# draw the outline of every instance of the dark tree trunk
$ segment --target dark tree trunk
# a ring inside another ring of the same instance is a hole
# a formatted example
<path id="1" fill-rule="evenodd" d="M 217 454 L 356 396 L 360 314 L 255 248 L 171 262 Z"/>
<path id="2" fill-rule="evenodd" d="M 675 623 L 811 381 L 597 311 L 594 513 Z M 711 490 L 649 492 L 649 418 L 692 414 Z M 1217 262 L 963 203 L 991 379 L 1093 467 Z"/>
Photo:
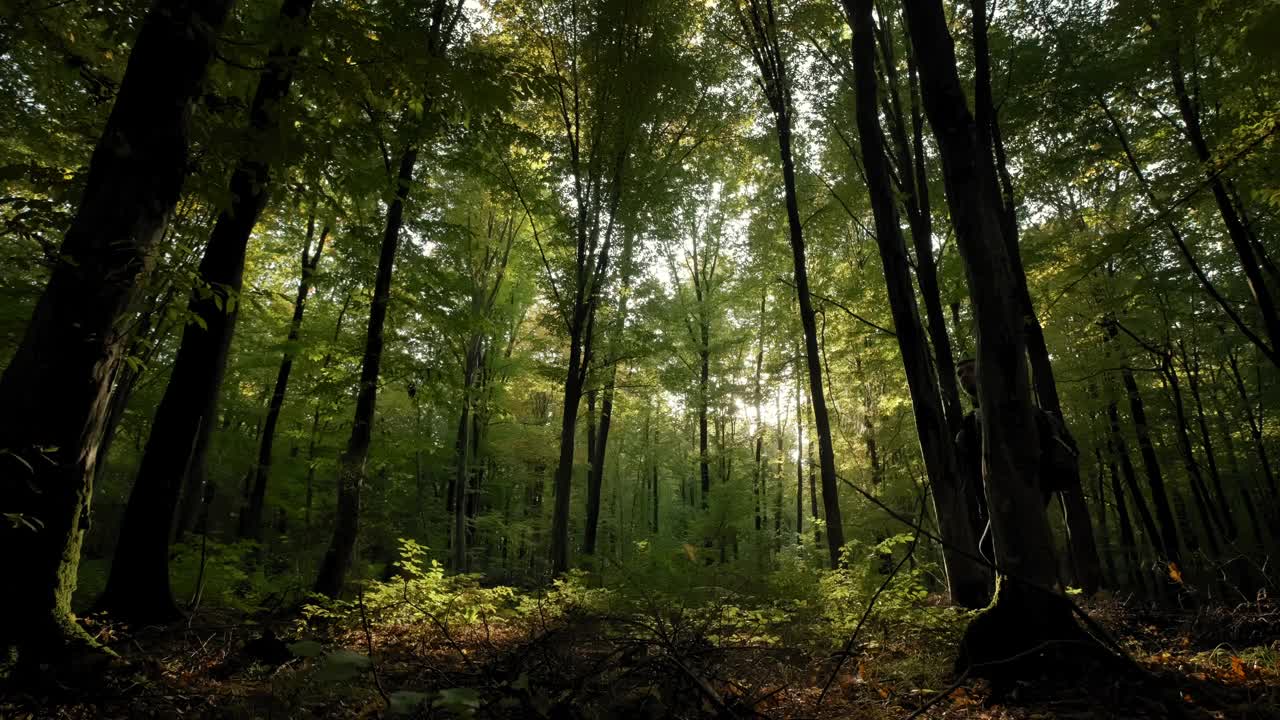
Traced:
<path id="1" fill-rule="evenodd" d="M 307 235 L 301 257 L 301 274 L 285 348 L 268 409 L 264 422 L 250 499 L 241 516 L 240 533 L 241 538 L 260 540 L 267 484 L 269 480 L 276 429 L 287 392 L 297 343 L 300 336 L 306 301 L 321 256 L 323 252 L 329 229 L 327 225 L 322 229 L 314 254 L 312 250 L 312 242 L 315 226 L 315 219 L 313 214 L 308 223 Z"/>
<path id="2" fill-rule="evenodd" d="M 1139 449 L 1160 528 L 1161 551 L 1165 559 L 1172 562 L 1178 562 L 1180 557 L 1177 526 L 1174 518 L 1165 487 L 1161 468 L 1152 443 L 1144 403 L 1132 371 L 1126 367 L 1122 369 L 1122 380 L 1129 400 L 1132 419 Z M 1108 331 L 1114 335 L 1115 329 L 1113 325 L 1108 325 Z"/>
<path id="3" fill-rule="evenodd" d="M 1166 352 L 1161 358 L 1161 372 L 1168 390 L 1175 415 L 1174 430 L 1197 510 L 1200 516 L 1205 538 L 1214 558 L 1221 557 L 1221 549 L 1217 534 L 1217 525 L 1221 520 L 1215 516 L 1215 511 L 1203 481 L 1200 465 L 1196 459 L 1189 434 L 1184 402 L 1178 377 L 1173 365 L 1172 353 Z"/>
<path id="4" fill-rule="evenodd" d="M 1253 405 L 1241 374 L 1237 358 L 1234 353 L 1228 355 L 1228 361 L 1232 376 L 1246 419 L 1262 473 L 1265 482 L 1273 505 L 1280 504 L 1280 495 L 1277 491 L 1277 486 L 1269 456 L 1262 432 L 1262 427 L 1258 415 L 1254 412 Z"/>
<path id="5" fill-rule="evenodd" d="M 1061 640 L 1083 641 L 1083 633 L 1074 623 L 1070 602 L 1051 592 L 1057 580 L 1053 547 L 1038 480 L 1039 442 L 1025 360 L 1026 340 L 1019 286 L 1001 226 L 999 193 L 985 171 L 976 123 L 969 110 L 958 74 L 954 46 L 941 0 L 906 0 L 904 6 L 920 72 L 924 106 L 940 150 L 946 194 L 967 279 L 978 338 L 977 362 L 979 399 L 983 414 L 983 467 L 996 559 L 1001 572 L 994 603 L 968 626 L 956 667 L 981 675 L 1015 675 L 1010 668 L 984 664 L 1034 649 L 1040 643 Z M 858 0 L 859 15 L 870 17 L 872 0 Z"/>
<path id="6" fill-rule="evenodd" d="M 1188 387 L 1195 405 L 1197 427 L 1216 501 L 1226 540 L 1233 541 L 1238 537 L 1238 528 L 1235 522 L 1228 497 L 1224 491 L 1218 466 L 1217 459 L 1208 424 L 1200 387 L 1199 366 L 1198 356 L 1194 362 L 1189 357 L 1184 344 L 1179 342 L 1184 370 L 1188 380 Z"/>
<path id="7" fill-rule="evenodd" d="M 171 595 L 168 574 L 169 544 L 184 478 L 191 472 L 203 478 L 206 451 L 216 417 L 217 402 L 238 314 L 248 240 L 268 199 L 272 181 L 268 142 L 278 142 L 280 106 L 289 93 L 301 36 L 294 26 L 306 24 L 313 0 L 287 0 L 281 8 L 278 28 L 291 42 L 277 42 L 271 49 L 251 105 L 249 119 L 249 153 L 238 159 L 229 183 L 230 206 L 219 214 L 198 270 L 198 279 L 187 308 L 194 321 L 185 326 L 168 385 L 158 407 L 146 449 L 125 511 L 107 585 L 97 605 L 115 617 L 137 623 L 168 621 L 180 615 Z"/>
<path id="8" fill-rule="evenodd" d="M 616 354 L 621 343 L 627 320 L 633 265 L 634 231 L 625 229 L 620 264 L 620 284 L 618 302 L 618 313 L 613 323 L 609 340 L 611 348 L 606 382 L 603 391 L 599 424 L 589 471 L 587 523 L 584 534 L 584 554 L 591 555 L 595 553 L 598 532 L 599 504 L 614 405 L 617 362 Z"/>
<path id="9" fill-rule="evenodd" d="M 554 498 L 551 546 L 551 561 L 553 574 L 561 574 L 569 569 L 569 518 L 570 498 L 576 446 L 576 427 L 578 410 L 582 395 L 584 375 L 581 343 L 572 336 L 568 370 L 565 383 L 560 438 L 560 451 L 554 482 Z"/>
<path id="10" fill-rule="evenodd" d="M 59 259 L 0 382 L 0 446 L 8 450 L 0 459 L 0 512 L 22 521 L 0 523 L 0 546 L 5 547 L 6 613 L 0 624 L 0 650 L 16 651 L 21 666 L 36 668 L 92 643 L 72 619 L 71 606 L 83 537 L 88 527 L 94 476 L 107 409 L 111 382 L 127 340 L 120 328 L 134 300 L 155 243 L 161 238 L 182 190 L 188 167 L 188 133 L 192 102 L 199 95 L 219 30 L 232 3 L 228 0 L 158 0 L 144 18 L 105 129 L 93 153 L 83 195 L 58 253 Z"/>
<path id="11" fill-rule="evenodd" d="M 1000 222 L 1018 298 L 1025 322 L 1026 339 L 1035 395 L 1041 408 L 1065 422 L 1044 334 L 1030 295 L 1020 251 L 1015 197 L 992 90 L 986 0 L 970 0 L 972 14 L 975 64 L 975 118 L 977 139 L 983 150 L 984 159 L 979 170 L 987 174 L 985 181 L 992 187 L 999 187 Z M 1099 586 L 1100 564 L 1087 505 L 1078 480 L 1061 489 L 1059 493 L 1067 528 L 1069 553 L 1076 584 L 1089 596 Z"/>
<path id="12" fill-rule="evenodd" d="M 835 568 L 839 563 L 844 534 L 830 421 L 822 379 L 822 367 L 815 313 L 810 293 L 802 219 L 800 215 L 792 141 L 792 118 L 793 108 L 790 79 L 780 44 L 772 5 L 762 6 L 758 0 L 750 0 L 747 10 L 735 5 L 740 24 L 750 43 L 764 93 L 772 111 L 782 170 L 785 201 L 796 288 L 804 337 L 806 359 L 809 376 L 810 396 L 816 431 L 830 565 Z"/>
<path id="13" fill-rule="evenodd" d="M 1136 472 L 1129 455 L 1127 445 L 1121 427 L 1116 403 L 1113 401 L 1108 404 L 1107 411 L 1110 429 L 1109 446 L 1120 466 L 1125 485 L 1133 499 L 1143 529 L 1155 553 L 1160 556 L 1164 551 L 1164 543 L 1136 479 Z M 1117 495 L 1117 504 L 1123 501 L 1123 495 Z"/>
<path id="14" fill-rule="evenodd" d="M 1112 494 L 1115 503 L 1120 533 L 1122 549 L 1125 555 L 1126 569 L 1131 580 L 1140 587 L 1145 588 L 1136 549 L 1136 540 L 1123 489 L 1117 469 L 1116 459 L 1118 454 L 1109 436 L 1107 443 L 1107 448 L 1109 455 L 1107 464 L 1110 477 Z"/>
<path id="15" fill-rule="evenodd" d="M 942 303 L 933 246 L 933 228 L 924 140 L 924 118 L 920 107 L 915 59 L 908 42 L 907 48 L 908 88 L 911 110 L 911 137 L 908 143 L 904 113 L 899 95 L 899 83 L 890 27 L 883 21 L 877 41 L 883 55 L 889 101 L 887 116 L 897 159 L 899 184 L 902 190 L 902 204 L 906 211 L 915 253 L 914 270 L 924 304 L 929 341 L 932 345 L 937 380 L 936 387 L 941 396 L 941 410 L 946 423 L 946 445 L 960 430 L 964 414 L 960 398 L 953 355 Z M 903 262 L 909 264 L 905 243 L 900 243 Z M 917 329 L 920 325 L 918 308 L 913 308 Z M 855 94 L 858 90 L 857 64 L 855 56 Z M 843 3 L 848 17 L 851 3 L 847 1 Z M 868 175 L 868 186 L 874 184 Z M 919 337 L 911 343 L 923 342 Z M 877 174 L 887 175 L 887 169 Z M 878 125 L 878 117 L 871 117 Z M 855 42 L 854 53 L 859 52 Z M 911 298 L 914 307 L 914 289 Z"/>
<path id="16" fill-rule="evenodd" d="M 1187 137 L 1204 172 L 1230 239 L 1237 255 L 1254 303 L 1258 310 L 1270 343 L 1270 352 L 1266 353 L 1273 363 L 1280 367 L 1280 316 L 1266 281 L 1249 231 L 1228 194 L 1225 183 L 1215 162 L 1201 125 L 1199 99 L 1191 97 L 1187 89 L 1181 61 L 1180 43 L 1176 41 L 1172 44 L 1168 62 L 1172 84 Z"/>
<path id="17" fill-rule="evenodd" d="M 335 599 L 341 591 L 352 563 L 359 527 L 361 492 L 365 476 L 365 467 L 372 441 L 372 432 L 375 415 L 377 388 L 384 345 L 384 328 L 390 296 L 394 264 L 399 242 L 405 206 L 412 181 L 418 150 L 411 146 L 405 149 L 400 158 L 394 198 L 388 208 L 387 219 L 380 251 L 362 361 L 359 386 L 352 428 L 346 449 L 339 459 L 338 467 L 336 515 L 333 535 L 322 561 L 314 588 L 316 592 Z"/>
<path id="18" fill-rule="evenodd" d="M 856 112 L 862 159 L 876 225 L 876 237 L 886 281 L 894 327 L 908 382 L 916 427 L 943 544 L 943 557 L 952 601 L 964 607 L 980 607 L 987 602 L 990 577 L 987 569 L 973 559 L 978 543 L 969 515 L 966 494 L 981 491 L 966 487 L 959 471 L 952 438 L 959 427 L 959 416 L 952 423 L 947 416 L 960 414 L 958 394 L 950 414 L 934 380 L 934 372 L 911 281 L 909 260 L 896 209 L 877 108 L 877 78 L 874 71 L 875 49 L 871 3 L 844 0 L 844 7 L 853 32 L 852 50 L 854 63 Z M 931 279 L 936 311 L 935 345 L 940 332 L 943 344 L 935 354 L 946 355 L 944 368 L 939 366 L 939 380 L 950 378 L 950 392 L 955 393 L 955 377 L 934 273 Z M 929 275 L 932 271 L 931 234 L 917 238 L 917 257 L 928 256 Z M 925 233 L 930 222 L 912 217 L 913 234 Z M 900 174 L 908 167 L 905 157 L 900 163 Z M 891 52 L 888 43 L 880 42 L 886 53 Z M 926 280 L 920 280 L 927 299 Z"/>
<path id="19" fill-rule="evenodd" d="M 804 512 L 803 507 L 806 457 L 805 438 L 805 425 L 804 398 L 799 367 L 799 354 L 797 351 L 795 359 L 796 423 L 796 437 L 797 443 L 796 458 L 795 529 L 795 539 L 797 544 L 803 544 L 804 520 Z"/>

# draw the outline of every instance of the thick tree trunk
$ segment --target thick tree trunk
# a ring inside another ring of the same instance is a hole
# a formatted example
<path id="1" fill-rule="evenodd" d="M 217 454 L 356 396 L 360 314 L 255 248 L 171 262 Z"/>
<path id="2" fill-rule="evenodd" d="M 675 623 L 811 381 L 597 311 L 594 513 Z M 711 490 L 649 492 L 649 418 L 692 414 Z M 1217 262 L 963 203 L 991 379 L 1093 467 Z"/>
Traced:
<path id="1" fill-rule="evenodd" d="M 1052 414 L 1065 423 L 1046 341 L 1030 295 L 1020 251 L 1015 198 L 993 95 L 987 29 L 986 0 L 970 0 L 972 14 L 975 64 L 975 118 L 978 140 L 984 156 L 980 171 L 987 173 L 986 182 L 999 189 L 1002 235 L 1009 258 L 1016 291 L 1025 322 L 1028 358 L 1030 362 L 1035 396 L 1041 409 Z M 1067 529 L 1069 554 L 1076 585 L 1090 596 L 1099 586 L 1100 564 L 1087 505 L 1078 480 L 1059 491 Z"/>
<path id="2" fill-rule="evenodd" d="M 191 471 L 203 477 L 205 453 L 216 417 L 216 408 L 237 318 L 248 241 L 268 198 L 272 182 L 267 143 L 278 141 L 279 107 L 288 94 L 299 48 L 295 25 L 306 24 L 313 0 L 287 0 L 281 8 L 279 26 L 291 43 L 278 42 L 271 49 L 251 105 L 249 119 L 250 152 L 239 159 L 232 173 L 228 190 L 232 204 L 219 215 L 208 242 L 188 308 L 194 320 L 185 327 L 169 383 L 160 403 L 124 516 L 107 584 L 97 606 L 118 618 L 136 622 L 163 622 L 181 615 L 171 597 L 168 575 L 169 544 L 183 481 Z"/>
<path id="3" fill-rule="evenodd" d="M 112 380 L 127 339 L 120 330 L 147 269 L 152 248 L 161 237 L 180 196 L 188 168 L 188 134 L 192 103 L 200 93 L 219 30 L 232 3 L 228 0 L 157 0 L 143 20 L 106 127 L 95 149 L 80 204 L 63 241 L 57 263 L 0 383 L 0 449 L 0 511 L 13 520 L 0 524 L 0 546 L 4 546 L 7 607 L 0 625 L 0 650 L 15 651 L 22 666 L 36 668 L 92 643 L 72 619 L 70 602 L 76 583 L 81 543 L 88 527 L 93 481 Z"/>
<path id="4" fill-rule="evenodd" d="M 984 664 L 1031 650 L 1044 641 L 1084 639 L 1074 622 L 1070 602 L 1051 591 L 1057 581 L 1053 548 L 1038 479 L 1039 441 L 1025 361 L 1026 340 L 1017 282 L 1001 226 L 997 189 L 983 171 L 982 148 L 958 75 L 954 46 L 940 0 L 906 0 L 904 6 L 919 67 L 925 108 L 941 154 L 946 193 L 967 278 L 978 337 L 977 359 L 979 399 L 983 414 L 983 468 L 997 564 L 1001 573 L 993 604 L 968 626 L 956 666 L 980 675 L 1010 674 L 1011 668 Z M 872 0 L 858 0 L 859 15 L 870 19 Z"/>
<path id="5" fill-rule="evenodd" d="M 978 543 L 967 509 L 965 493 L 981 491 L 963 486 L 952 439 L 954 435 L 934 372 L 911 281 L 907 249 L 900 229 L 877 109 L 874 37 L 870 4 L 844 0 L 844 6 L 853 31 L 856 112 L 862 159 L 875 220 L 877 242 L 884 272 L 896 336 L 907 379 L 920 446 L 930 484 L 939 531 L 943 544 L 943 558 L 952 602 L 965 607 L 980 607 L 986 603 L 991 580 L 986 568 L 973 559 Z M 925 251 L 932 267 L 931 240 L 927 234 L 917 246 L 917 255 Z M 946 351 L 948 371 L 954 393 L 954 372 L 947 345 L 937 351 Z M 924 232 L 923 221 L 912 222 L 913 232 Z M 942 341 L 946 342 L 945 324 L 940 329 Z M 942 321 L 940 301 L 937 308 L 937 320 Z M 932 287 L 937 301 L 936 275 Z M 959 412 L 958 396 L 952 414 Z"/>
<path id="6" fill-rule="evenodd" d="M 267 485 L 269 480 L 276 429 L 287 392 L 297 343 L 300 336 L 306 301 L 321 256 L 323 252 L 329 229 L 327 225 L 322 229 L 314 254 L 311 249 L 315 225 L 314 214 L 308 221 L 308 228 L 301 261 L 301 274 L 285 348 L 263 427 L 254 474 L 254 481 L 249 503 L 242 512 L 240 526 L 240 537 L 260 540 Z"/>
<path id="7" fill-rule="evenodd" d="M 314 588 L 316 592 L 334 598 L 340 594 L 352 563 L 359 530 L 361 494 L 375 417 L 377 388 L 384 345 L 384 327 L 389 303 L 395 258 L 398 248 L 404 213 L 417 157 L 417 149 L 410 145 L 401 154 L 396 181 L 395 196 L 388 208 L 387 219 L 380 251 L 362 361 L 359 386 L 352 428 L 346 450 L 339 458 L 335 525 L 330 544 L 323 558 Z"/>

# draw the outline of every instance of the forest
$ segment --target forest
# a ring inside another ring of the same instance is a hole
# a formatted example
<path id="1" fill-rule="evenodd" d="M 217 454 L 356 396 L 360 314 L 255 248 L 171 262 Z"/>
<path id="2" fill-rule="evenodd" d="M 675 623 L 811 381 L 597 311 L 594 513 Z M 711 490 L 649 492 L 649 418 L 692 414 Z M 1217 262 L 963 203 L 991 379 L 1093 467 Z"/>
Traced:
<path id="1" fill-rule="evenodd" d="M 1280 94 L 1280 3 L 1253 0 L 6 0 L 0 13 L 0 231 L 0 718 L 1280 718 Z"/>

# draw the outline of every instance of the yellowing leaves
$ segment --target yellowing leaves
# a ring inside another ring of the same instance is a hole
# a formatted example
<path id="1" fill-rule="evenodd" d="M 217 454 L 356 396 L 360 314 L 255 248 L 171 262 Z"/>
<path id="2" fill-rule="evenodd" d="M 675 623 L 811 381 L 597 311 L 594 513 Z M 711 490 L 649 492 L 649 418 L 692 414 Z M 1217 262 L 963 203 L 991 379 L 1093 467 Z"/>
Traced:
<path id="1" fill-rule="evenodd" d="M 1179 567 L 1176 562 L 1170 562 L 1168 565 L 1168 573 L 1171 580 L 1178 584 L 1183 584 L 1183 578 Z"/>

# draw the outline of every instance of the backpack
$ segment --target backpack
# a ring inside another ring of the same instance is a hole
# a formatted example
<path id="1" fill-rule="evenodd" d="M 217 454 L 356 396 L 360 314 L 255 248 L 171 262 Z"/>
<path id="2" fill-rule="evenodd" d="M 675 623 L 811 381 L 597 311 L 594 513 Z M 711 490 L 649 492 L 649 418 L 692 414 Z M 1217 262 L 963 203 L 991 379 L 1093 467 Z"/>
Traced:
<path id="1" fill-rule="evenodd" d="M 1036 409 L 1041 451 L 1040 462 L 1040 479 L 1042 490 L 1046 493 L 1058 492 L 1079 485 L 1079 452 L 1076 444 L 1062 420 L 1052 413 Z"/>

